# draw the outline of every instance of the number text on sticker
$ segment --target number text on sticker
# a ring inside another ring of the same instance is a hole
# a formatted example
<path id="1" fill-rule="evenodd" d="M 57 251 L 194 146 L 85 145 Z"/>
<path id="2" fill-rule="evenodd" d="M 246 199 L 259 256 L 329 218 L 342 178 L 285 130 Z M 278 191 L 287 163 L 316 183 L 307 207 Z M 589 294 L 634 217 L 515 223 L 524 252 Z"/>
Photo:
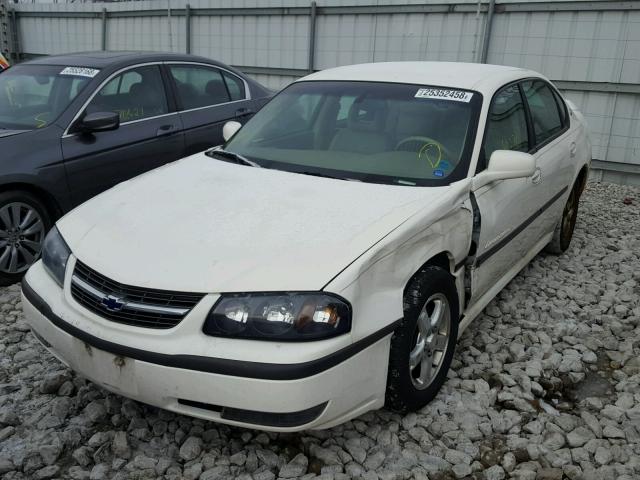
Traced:
<path id="1" fill-rule="evenodd" d="M 60 73 L 60 75 L 64 75 L 79 76 L 91 78 L 95 77 L 99 72 L 99 70 L 90 68 L 82 67 L 65 67 Z"/>
<path id="2" fill-rule="evenodd" d="M 425 98 L 449 100 L 468 103 L 473 96 L 473 93 L 459 90 L 432 88 L 420 88 L 415 95 L 416 98 Z"/>

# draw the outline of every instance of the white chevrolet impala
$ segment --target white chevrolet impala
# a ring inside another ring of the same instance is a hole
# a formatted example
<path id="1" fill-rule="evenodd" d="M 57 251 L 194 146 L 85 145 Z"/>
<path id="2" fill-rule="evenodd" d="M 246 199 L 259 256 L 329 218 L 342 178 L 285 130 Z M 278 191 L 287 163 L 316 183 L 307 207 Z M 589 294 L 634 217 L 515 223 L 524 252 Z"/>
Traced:
<path id="1" fill-rule="evenodd" d="M 583 117 L 541 74 L 516 68 L 476 64 L 409 62 L 354 65 L 311 74 L 284 89 L 243 127 L 227 123 L 225 147 L 194 155 L 123 183 L 85 203 L 61 219 L 47 237 L 41 258 L 23 278 L 23 308 L 35 335 L 65 364 L 110 391 L 176 412 L 230 424 L 279 431 L 330 427 L 382 406 L 404 412 L 420 408 L 432 399 L 446 380 L 458 336 L 502 288 L 543 248 L 559 254 L 569 247 L 592 155 Z"/>

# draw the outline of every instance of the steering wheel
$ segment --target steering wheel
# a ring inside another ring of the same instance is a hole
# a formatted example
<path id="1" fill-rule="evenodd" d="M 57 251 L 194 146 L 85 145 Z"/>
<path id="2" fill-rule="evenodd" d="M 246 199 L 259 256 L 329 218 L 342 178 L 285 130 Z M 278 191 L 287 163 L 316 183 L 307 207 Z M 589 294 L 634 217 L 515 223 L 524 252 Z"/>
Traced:
<path id="1" fill-rule="evenodd" d="M 414 143 L 418 145 L 417 153 L 419 159 L 425 159 L 431 168 L 436 169 L 444 157 L 453 158 L 451 154 L 445 146 L 440 142 L 427 136 L 410 136 L 397 143 L 394 150 L 397 151 L 401 150 L 406 151 L 414 151 L 414 149 L 400 148 L 409 144 Z"/>

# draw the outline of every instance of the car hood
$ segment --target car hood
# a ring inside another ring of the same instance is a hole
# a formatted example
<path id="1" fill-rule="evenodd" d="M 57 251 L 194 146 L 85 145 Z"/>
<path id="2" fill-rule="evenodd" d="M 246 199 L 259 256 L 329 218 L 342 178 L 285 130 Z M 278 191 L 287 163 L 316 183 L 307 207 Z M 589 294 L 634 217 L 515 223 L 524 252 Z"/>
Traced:
<path id="1" fill-rule="evenodd" d="M 413 187 L 372 184 L 324 178 L 232 164 L 198 154 L 165 166 L 123 183 L 80 206 L 58 222 L 58 228 L 76 257 L 85 264 L 112 279 L 130 285 L 193 292 L 214 292 L 319 290 L 350 263 L 420 209 L 435 205 L 449 187 Z"/>

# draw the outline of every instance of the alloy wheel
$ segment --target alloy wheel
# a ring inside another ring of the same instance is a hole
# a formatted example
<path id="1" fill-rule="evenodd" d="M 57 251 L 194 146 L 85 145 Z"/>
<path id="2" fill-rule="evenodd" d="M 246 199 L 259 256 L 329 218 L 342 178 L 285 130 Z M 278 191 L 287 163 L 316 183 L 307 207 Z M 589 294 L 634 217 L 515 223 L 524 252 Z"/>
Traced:
<path id="1" fill-rule="evenodd" d="M 0 207 L 0 272 L 12 274 L 23 272 L 37 259 L 40 254 L 46 232 L 42 217 L 32 206 L 22 202 L 11 202 Z"/>
<path id="2" fill-rule="evenodd" d="M 438 374 L 442 365 L 448 347 L 451 328 L 451 315 L 449 303 L 445 295 L 437 293 L 428 298 L 421 311 L 417 321 L 415 343 L 409 355 L 409 367 L 411 380 L 415 388 L 419 390 L 427 388 Z"/>

